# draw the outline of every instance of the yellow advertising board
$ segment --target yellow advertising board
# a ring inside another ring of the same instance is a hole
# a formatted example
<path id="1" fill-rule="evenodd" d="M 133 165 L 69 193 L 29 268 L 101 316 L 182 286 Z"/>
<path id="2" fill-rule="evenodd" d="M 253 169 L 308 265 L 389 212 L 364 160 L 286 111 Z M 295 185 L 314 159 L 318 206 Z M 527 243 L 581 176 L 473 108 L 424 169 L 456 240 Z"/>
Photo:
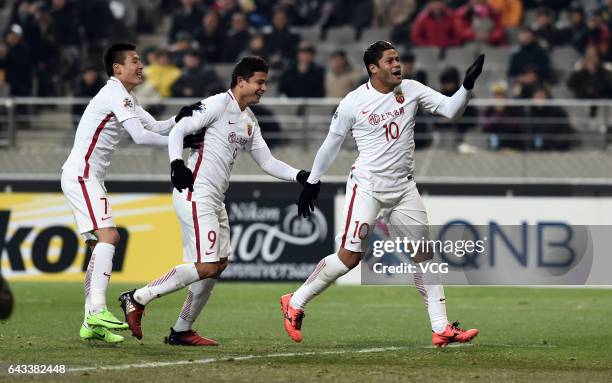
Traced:
<path id="1" fill-rule="evenodd" d="M 86 246 L 82 238 L 77 232 L 72 213 L 62 193 L 0 193 L 0 249 L 2 274 L 11 280 L 46 281 L 82 281 L 88 258 Z M 117 248 L 113 267 L 112 282 L 147 282 L 153 280 L 176 264 L 182 262 L 182 252 L 180 226 L 172 205 L 171 194 L 133 193 L 111 193 L 109 197 L 113 209 L 115 222 L 122 236 L 122 242 Z"/>

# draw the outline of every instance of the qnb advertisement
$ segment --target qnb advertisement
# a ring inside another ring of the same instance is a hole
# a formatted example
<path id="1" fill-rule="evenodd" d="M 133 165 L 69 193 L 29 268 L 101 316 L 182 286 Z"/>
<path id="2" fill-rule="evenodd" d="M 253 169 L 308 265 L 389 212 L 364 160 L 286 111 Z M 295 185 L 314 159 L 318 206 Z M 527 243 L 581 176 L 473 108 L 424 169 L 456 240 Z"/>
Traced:
<path id="1" fill-rule="evenodd" d="M 428 211 L 431 224 L 427 235 L 415 238 L 410 235 L 414 228 L 391 225 L 383 219 L 379 220 L 367 240 L 368 247 L 358 273 L 353 272 L 343 282 L 369 284 L 412 284 L 416 282 L 441 280 L 445 285 L 612 285 L 612 198 L 560 198 L 488 197 L 484 198 L 466 197 L 425 197 L 424 202 Z M 425 261 L 415 262 L 415 258 L 425 258 Z"/>
<path id="2" fill-rule="evenodd" d="M 225 280 L 304 280 L 320 260 L 312 254 L 330 254 L 333 250 L 333 199 L 321 198 L 320 208 L 311 220 L 298 219 L 294 198 L 253 198 L 225 201 L 230 221 L 232 252 L 230 265 L 223 274 Z M 71 281 L 82 281 L 89 261 L 90 251 L 76 231 L 72 214 L 61 193 L 1 193 L 0 198 L 0 264 L 3 275 L 12 280 Z M 120 282 L 148 282 L 166 272 L 168 268 L 183 262 L 180 225 L 173 208 L 170 194 L 130 193 L 111 193 L 109 196 L 121 240 L 114 257 L 112 280 Z"/>

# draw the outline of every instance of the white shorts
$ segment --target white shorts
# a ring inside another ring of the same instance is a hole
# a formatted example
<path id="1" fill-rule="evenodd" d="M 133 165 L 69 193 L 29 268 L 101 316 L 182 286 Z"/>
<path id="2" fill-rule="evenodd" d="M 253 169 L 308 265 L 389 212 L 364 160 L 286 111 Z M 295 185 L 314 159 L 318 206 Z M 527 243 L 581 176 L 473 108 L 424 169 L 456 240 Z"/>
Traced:
<path id="1" fill-rule="evenodd" d="M 426 211 L 414 181 L 410 182 L 405 190 L 393 192 L 375 192 L 365 190 L 349 179 L 347 185 L 342 221 L 345 229 L 336 236 L 336 240 L 339 246 L 353 252 L 365 252 L 367 239 L 373 230 L 378 218 L 384 218 L 386 223 L 393 228 L 392 236 L 408 237 L 415 240 L 428 237 L 428 223 Z"/>
<path id="2" fill-rule="evenodd" d="M 78 230 L 87 240 L 96 238 L 90 232 L 101 228 L 110 227 L 115 227 L 111 206 L 104 183 L 94 178 L 83 179 L 83 177 L 64 171 L 61 176 L 61 187 L 75 218 Z"/>
<path id="3" fill-rule="evenodd" d="M 224 205 L 216 208 L 202 202 L 188 201 L 185 193 L 181 193 L 174 189 L 173 192 L 173 204 L 177 215 L 181 224 L 183 251 L 183 261 L 188 262 L 206 263 L 213 262 L 217 262 L 224 258 L 229 257 L 231 250 L 229 221 L 227 213 Z"/>

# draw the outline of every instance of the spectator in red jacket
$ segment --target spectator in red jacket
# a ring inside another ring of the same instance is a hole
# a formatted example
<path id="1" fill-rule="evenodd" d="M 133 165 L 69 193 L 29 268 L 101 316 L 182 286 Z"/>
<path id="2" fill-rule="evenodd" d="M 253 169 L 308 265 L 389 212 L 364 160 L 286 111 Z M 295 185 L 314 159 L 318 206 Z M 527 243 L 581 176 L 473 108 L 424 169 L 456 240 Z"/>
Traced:
<path id="1" fill-rule="evenodd" d="M 454 27 L 454 12 L 441 0 L 431 0 L 427 6 L 419 13 L 413 24 L 411 34 L 411 38 L 414 45 L 419 46 L 435 46 L 440 48 L 457 45 L 460 41 Z"/>
<path id="2" fill-rule="evenodd" d="M 484 0 L 470 0 L 467 4 L 457 9 L 455 17 L 455 28 L 463 43 L 472 41 L 476 41 L 493 45 L 504 45 L 506 42 L 506 31 L 502 24 L 499 13 Z"/>

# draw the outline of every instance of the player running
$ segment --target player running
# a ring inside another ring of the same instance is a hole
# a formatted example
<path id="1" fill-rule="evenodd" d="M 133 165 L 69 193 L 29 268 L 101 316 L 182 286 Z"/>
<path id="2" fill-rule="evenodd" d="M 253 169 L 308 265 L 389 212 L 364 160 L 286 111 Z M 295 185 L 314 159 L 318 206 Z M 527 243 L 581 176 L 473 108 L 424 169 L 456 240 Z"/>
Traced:
<path id="1" fill-rule="evenodd" d="M 298 170 L 274 158 L 262 136 L 257 120 L 248 105 L 257 104 L 267 88 L 268 64 L 261 57 L 247 56 L 240 60 L 233 70 L 230 90 L 210 97 L 202 101 L 201 109 L 188 118 L 181 120 L 170 134 L 169 151 L 172 181 L 174 185 L 173 203 L 182 228 L 183 256 L 185 263 L 174 267 L 166 274 L 145 286 L 122 294 L 119 299 L 132 333 L 138 339 L 142 338 L 141 320 L 145 306 L 155 299 L 188 286 L 187 297 L 177 320 L 165 342 L 172 345 L 210 346 L 219 344 L 214 340 L 205 338 L 192 330 L 192 325 L 208 301 L 217 279 L 227 266 L 231 249 L 228 217 L 224 204 L 225 192 L 229 185 L 230 174 L 236 158 L 241 152 L 248 151 L 264 172 L 279 179 L 304 183 L 308 177 L 309 172 Z M 204 141 L 197 151 L 192 151 L 186 167 L 181 157 L 183 136 L 204 130 Z"/>
<path id="2" fill-rule="evenodd" d="M 414 130 L 417 108 L 449 118 L 454 118 L 462 114 L 469 101 L 471 89 L 482 70 L 484 59 L 483 54 L 468 68 L 462 87 L 451 97 L 447 97 L 416 81 L 402 80 L 398 53 L 394 46 L 383 40 L 369 45 L 364 54 L 364 61 L 370 80 L 347 95 L 340 103 L 333 117 L 328 134 L 317 154 L 310 174 L 298 201 L 299 214 L 309 217 L 320 186 L 320 178 L 328 169 L 336 158 L 346 134 L 350 131 L 356 142 L 359 155 L 348 177 L 343 215 L 344 229 L 336 238 L 340 245 L 339 251 L 322 259 L 312 274 L 296 292 L 280 297 L 285 330 L 296 343 L 302 340 L 301 328 L 305 305 L 337 279 L 359 264 L 365 250 L 367 238 L 383 208 L 386 222 L 396 228 L 402 227 L 401 235 L 416 239 L 429 237 L 427 215 L 414 181 Z M 478 329 L 464 330 L 459 328 L 457 323 L 449 324 L 446 314 L 444 291 L 437 273 L 414 274 L 415 283 L 427 306 L 432 328 L 432 343 L 439 347 L 454 342 L 467 342 L 478 334 Z M 418 253 L 413 255 L 416 262 L 425 262 L 434 257 L 432 253 Z"/>
<path id="3" fill-rule="evenodd" d="M 177 116 L 164 121 L 157 121 L 138 104 L 131 90 L 143 82 L 143 65 L 134 45 L 127 43 L 120 43 L 111 46 L 104 55 L 105 70 L 110 78 L 106 84 L 90 102 L 84 112 L 77 129 L 73 148 L 62 168 L 61 183 L 62 190 L 74 215 L 78 229 L 93 250 L 86 273 L 84 285 L 85 295 L 85 315 L 80 331 L 80 339 L 93 339 L 113 343 L 121 342 L 125 338 L 109 331 L 113 329 L 128 329 L 127 324 L 115 317 L 106 307 L 106 292 L 112 270 L 113 255 L 120 239 L 114 220 L 104 181 L 113 154 L 125 129 L 137 144 L 146 144 L 164 146 L 169 142 L 167 135 L 176 122 L 185 116 L 190 116 L 196 105 L 183 107 Z"/>

